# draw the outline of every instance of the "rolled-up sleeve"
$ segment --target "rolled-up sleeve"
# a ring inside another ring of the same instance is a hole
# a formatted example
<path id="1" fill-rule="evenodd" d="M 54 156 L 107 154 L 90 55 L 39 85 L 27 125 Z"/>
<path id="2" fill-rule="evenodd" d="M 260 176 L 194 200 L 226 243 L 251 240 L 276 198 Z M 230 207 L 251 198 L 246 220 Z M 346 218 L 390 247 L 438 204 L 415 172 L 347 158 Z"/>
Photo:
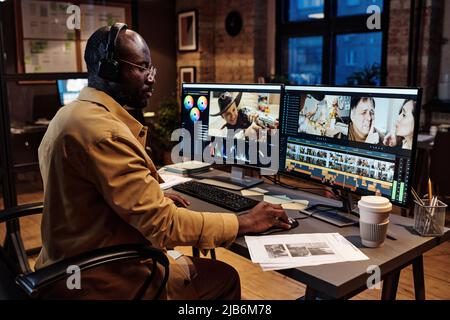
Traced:
<path id="1" fill-rule="evenodd" d="M 238 230 L 238 220 L 234 214 L 201 212 L 196 212 L 183 208 L 179 208 L 169 199 L 165 197 L 156 179 L 152 176 L 145 159 L 143 148 L 130 138 L 112 135 L 102 139 L 88 149 L 88 179 L 92 180 L 98 190 L 103 196 L 105 201 L 118 215 L 142 234 L 155 246 L 162 248 L 180 245 L 190 245 L 205 249 L 209 249 L 220 246 L 228 246 L 235 240 Z"/>

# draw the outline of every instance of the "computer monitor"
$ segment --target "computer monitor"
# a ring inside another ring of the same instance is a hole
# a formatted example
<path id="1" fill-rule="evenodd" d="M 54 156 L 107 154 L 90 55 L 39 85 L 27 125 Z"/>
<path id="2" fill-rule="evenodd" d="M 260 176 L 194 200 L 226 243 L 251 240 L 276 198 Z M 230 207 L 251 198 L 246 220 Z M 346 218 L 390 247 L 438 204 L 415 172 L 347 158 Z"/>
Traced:
<path id="1" fill-rule="evenodd" d="M 280 171 L 289 176 L 305 178 L 329 186 L 361 195 L 372 195 L 378 192 L 389 199 L 395 204 L 404 207 L 408 206 L 410 185 L 416 145 L 421 99 L 421 88 L 389 88 L 310 86 L 285 86 L 284 103 L 281 113 L 280 154 Z M 351 200 L 346 199 L 340 211 L 350 212 L 352 208 Z"/>
<path id="2" fill-rule="evenodd" d="M 79 78 L 77 79 L 71 79 L 57 80 L 58 93 L 61 105 L 66 105 L 77 98 L 79 93 L 88 83 L 88 79 L 84 78 Z"/>
<path id="3" fill-rule="evenodd" d="M 186 129 L 191 137 L 190 150 L 185 149 L 184 156 L 191 159 L 232 165 L 231 175 L 230 179 L 217 177 L 217 179 L 243 188 L 252 186 L 263 181 L 260 179 L 245 177 L 243 167 L 248 166 L 263 168 L 268 171 L 276 167 L 275 171 L 278 171 L 279 151 L 278 145 L 279 141 L 277 131 L 279 124 L 279 114 L 282 101 L 282 84 L 218 84 L 195 83 L 183 83 L 181 100 L 182 106 L 182 128 Z"/>

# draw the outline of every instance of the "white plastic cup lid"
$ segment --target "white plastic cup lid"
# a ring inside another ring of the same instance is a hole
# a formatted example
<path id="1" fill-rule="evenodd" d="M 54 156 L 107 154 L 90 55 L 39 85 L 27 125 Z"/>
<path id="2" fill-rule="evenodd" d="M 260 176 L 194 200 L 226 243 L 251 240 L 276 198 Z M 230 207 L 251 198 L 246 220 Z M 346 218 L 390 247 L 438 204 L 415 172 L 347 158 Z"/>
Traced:
<path id="1" fill-rule="evenodd" d="M 368 208 L 378 211 L 383 212 L 390 211 L 392 208 L 392 204 L 391 204 L 389 199 L 381 196 L 363 196 L 358 202 L 358 206 L 362 206 Z"/>

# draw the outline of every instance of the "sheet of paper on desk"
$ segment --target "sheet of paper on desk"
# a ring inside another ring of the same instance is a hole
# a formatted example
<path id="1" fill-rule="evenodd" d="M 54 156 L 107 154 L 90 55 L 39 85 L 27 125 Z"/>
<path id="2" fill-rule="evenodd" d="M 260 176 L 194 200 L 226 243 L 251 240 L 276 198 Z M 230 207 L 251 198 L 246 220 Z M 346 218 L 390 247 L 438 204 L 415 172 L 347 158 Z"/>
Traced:
<path id="1" fill-rule="evenodd" d="M 160 188 L 163 190 L 169 189 L 170 188 L 178 184 L 179 184 L 192 180 L 191 178 L 187 178 L 180 175 L 166 174 L 159 173 L 161 174 L 159 174 L 161 177 L 165 182 L 160 184 Z"/>
<path id="2" fill-rule="evenodd" d="M 339 252 L 335 250 L 333 240 L 326 234 L 293 234 L 289 235 L 253 236 L 245 237 L 248 247 L 252 248 L 251 252 L 252 262 L 261 263 L 286 263 L 297 262 L 301 263 L 308 262 L 315 262 L 325 260 L 337 260 L 341 259 Z"/>
<path id="3" fill-rule="evenodd" d="M 247 197 L 254 196 L 261 196 L 268 192 L 269 191 L 260 188 L 254 187 L 256 188 L 253 188 L 241 190 L 241 194 L 244 196 L 249 196 Z"/>
<path id="4" fill-rule="evenodd" d="M 291 202 L 292 200 L 284 196 L 284 197 L 280 195 L 281 196 L 274 196 L 264 195 L 263 201 L 273 204 L 281 204 Z"/>
<path id="5" fill-rule="evenodd" d="M 305 209 L 308 205 L 309 202 L 306 200 L 294 200 L 294 201 L 286 203 L 282 203 L 281 206 L 286 210 L 301 210 Z"/>
<path id="6" fill-rule="evenodd" d="M 253 196 L 261 196 L 264 194 L 262 193 L 248 189 L 249 190 L 245 189 L 243 190 L 241 190 L 241 194 L 244 196 L 248 197 Z"/>
<path id="7" fill-rule="evenodd" d="M 316 234 L 300 234 L 245 237 L 252 261 L 259 264 L 264 271 L 271 270 L 276 270 L 335 263 L 351 261 L 368 260 L 368 257 L 338 233 L 318 233 Z"/>
<path id="8" fill-rule="evenodd" d="M 271 194 L 273 195 L 270 195 L 283 200 L 291 201 L 293 200 L 286 195 Z M 269 196 L 269 195 L 270 194 L 266 195 Z"/>
<path id="9" fill-rule="evenodd" d="M 340 233 L 332 233 L 331 235 L 334 239 L 341 247 L 345 255 L 347 260 L 350 261 L 368 260 L 368 257 L 363 253 L 347 239 L 339 234 Z"/>
<path id="10" fill-rule="evenodd" d="M 264 194 L 268 192 L 270 191 L 261 188 L 255 187 L 248 189 L 251 191 L 257 192 L 263 194 Z"/>

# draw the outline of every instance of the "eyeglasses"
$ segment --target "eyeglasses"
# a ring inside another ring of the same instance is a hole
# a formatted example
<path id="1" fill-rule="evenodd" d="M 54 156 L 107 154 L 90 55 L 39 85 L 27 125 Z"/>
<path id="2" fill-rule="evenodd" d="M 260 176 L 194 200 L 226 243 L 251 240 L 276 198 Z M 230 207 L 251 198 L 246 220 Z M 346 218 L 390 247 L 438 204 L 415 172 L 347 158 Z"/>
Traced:
<path id="1" fill-rule="evenodd" d="M 148 72 L 147 78 L 148 77 L 153 81 L 155 80 L 157 69 L 153 66 L 149 67 L 145 67 L 131 62 L 126 60 L 121 59 L 117 59 L 120 61 L 129 65 L 139 68 L 140 70 Z"/>

